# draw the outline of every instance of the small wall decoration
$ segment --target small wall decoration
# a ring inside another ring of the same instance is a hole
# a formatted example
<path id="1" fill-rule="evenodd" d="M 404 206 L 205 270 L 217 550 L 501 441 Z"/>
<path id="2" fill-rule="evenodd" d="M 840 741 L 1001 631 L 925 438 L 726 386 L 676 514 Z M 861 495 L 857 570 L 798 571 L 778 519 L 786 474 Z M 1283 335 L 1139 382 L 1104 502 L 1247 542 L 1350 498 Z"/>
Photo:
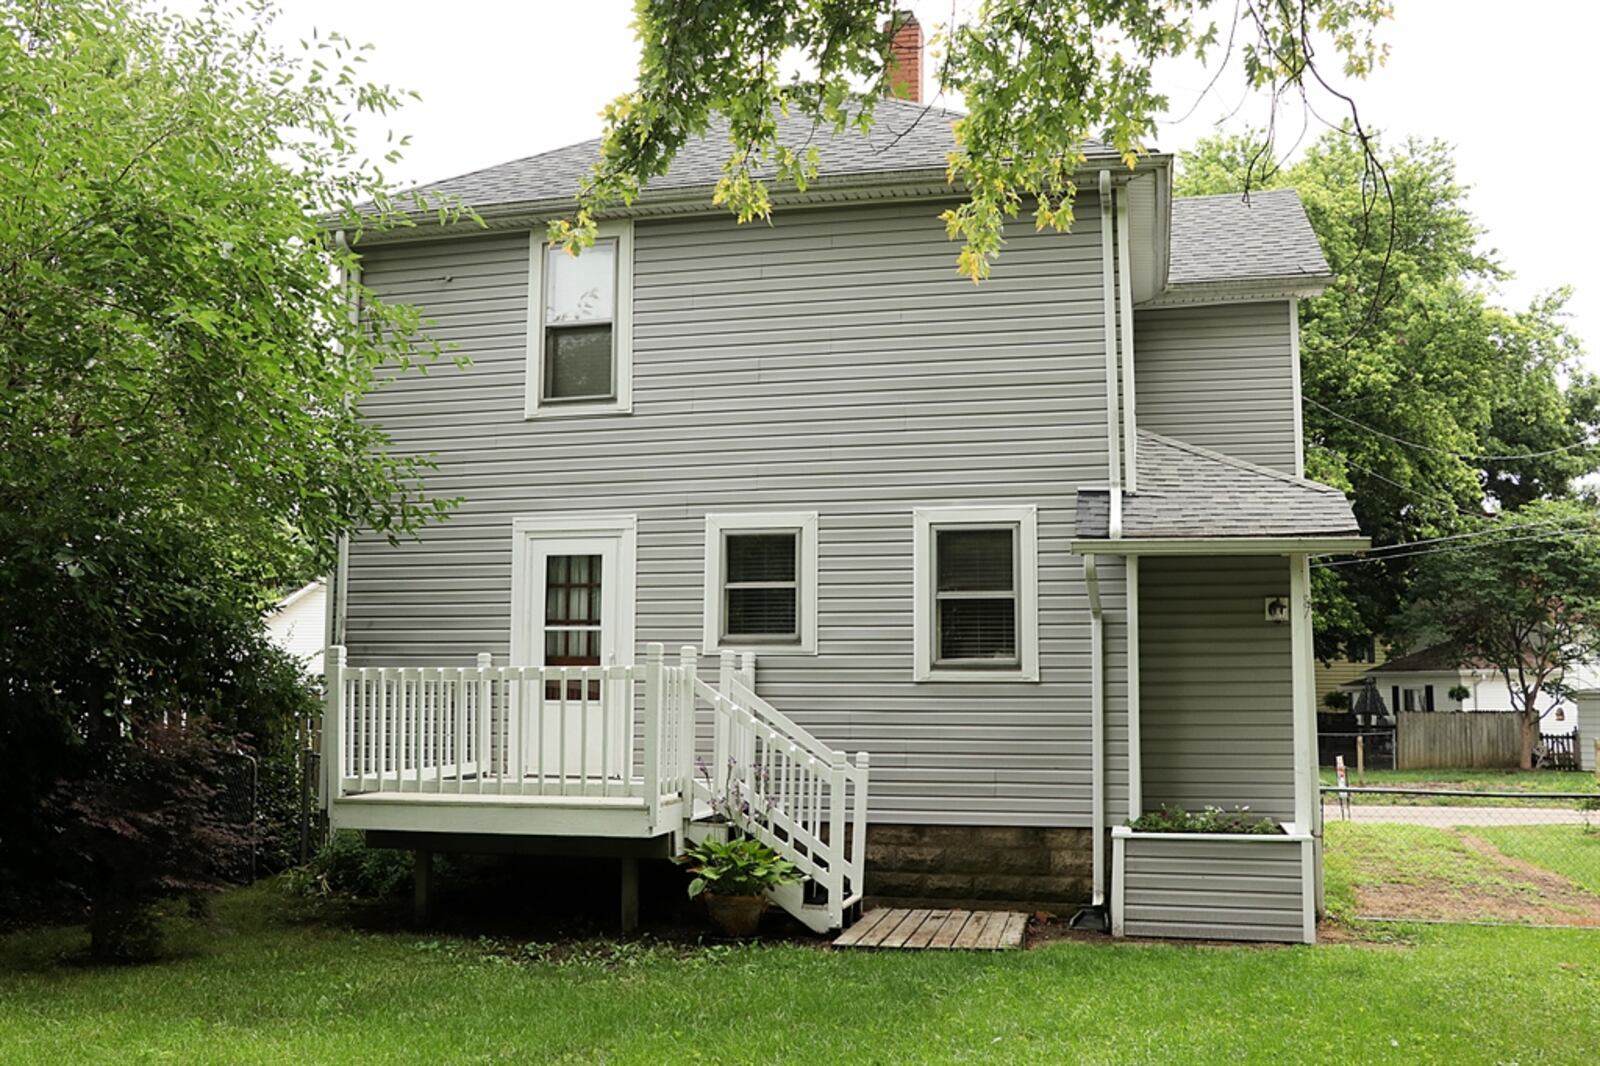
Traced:
<path id="1" fill-rule="evenodd" d="M 1289 621 L 1290 606 L 1288 596 L 1273 596 L 1264 598 L 1264 616 L 1266 621 L 1277 624 L 1282 624 Z"/>

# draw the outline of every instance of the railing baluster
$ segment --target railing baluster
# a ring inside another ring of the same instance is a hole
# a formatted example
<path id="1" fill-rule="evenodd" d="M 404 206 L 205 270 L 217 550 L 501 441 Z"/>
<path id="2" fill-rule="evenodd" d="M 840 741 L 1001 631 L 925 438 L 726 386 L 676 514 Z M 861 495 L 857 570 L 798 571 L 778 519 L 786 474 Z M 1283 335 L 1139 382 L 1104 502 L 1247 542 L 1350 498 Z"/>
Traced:
<path id="1" fill-rule="evenodd" d="M 589 719 L 591 711 L 589 696 L 589 685 L 591 678 L 591 668 L 585 667 L 580 670 L 579 721 L 579 781 L 581 794 L 589 796 Z"/>

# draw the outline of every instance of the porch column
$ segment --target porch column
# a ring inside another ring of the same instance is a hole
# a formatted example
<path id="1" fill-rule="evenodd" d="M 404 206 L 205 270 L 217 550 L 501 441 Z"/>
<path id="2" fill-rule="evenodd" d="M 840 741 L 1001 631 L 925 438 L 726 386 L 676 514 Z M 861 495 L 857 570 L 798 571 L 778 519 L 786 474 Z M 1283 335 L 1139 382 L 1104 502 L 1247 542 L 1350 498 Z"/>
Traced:
<path id="1" fill-rule="evenodd" d="M 1294 820 L 1299 831 L 1309 833 L 1314 831 L 1317 790 L 1316 759 L 1316 730 L 1313 663 L 1314 655 L 1308 557 L 1302 554 L 1289 555 L 1291 648 L 1292 718 L 1295 795 Z"/>

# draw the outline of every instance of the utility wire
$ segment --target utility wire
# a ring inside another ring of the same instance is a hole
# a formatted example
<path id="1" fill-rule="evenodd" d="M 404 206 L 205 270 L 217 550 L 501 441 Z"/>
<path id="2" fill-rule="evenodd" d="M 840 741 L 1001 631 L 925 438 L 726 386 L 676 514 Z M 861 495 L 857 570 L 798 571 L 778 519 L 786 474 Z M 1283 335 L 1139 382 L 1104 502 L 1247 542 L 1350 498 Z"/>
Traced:
<path id="1" fill-rule="evenodd" d="M 1579 449 L 1593 447 L 1596 442 L 1586 441 L 1543 451 L 1516 455 L 1488 456 L 1477 456 L 1410 441 L 1390 434 L 1352 418 L 1308 396 L 1301 396 L 1304 401 L 1349 424 L 1392 442 L 1419 450 L 1469 461 L 1488 462 L 1500 462 L 1529 460 L 1567 453 Z"/>
<path id="2" fill-rule="evenodd" d="M 1403 548 L 1414 547 L 1431 544 L 1494 536 L 1526 529 L 1561 530 L 1578 530 L 1589 528 L 1585 525 L 1577 525 L 1542 522 L 1530 522 L 1519 524 L 1397 543 L 1371 549 L 1364 553 L 1362 557 L 1369 559 L 1385 557 L 1381 553 L 1388 553 Z M 1338 553 L 1342 555 L 1350 553 Z"/>
<path id="3" fill-rule="evenodd" d="M 1569 528 L 1563 530 L 1553 529 L 1542 534 L 1520 537 L 1511 537 L 1469 544 L 1457 544 L 1371 558 L 1358 558 L 1329 562 L 1311 563 L 1313 569 L 1330 569 L 1388 561 L 1393 559 L 1480 549 L 1521 542 L 1552 539 L 1570 539 L 1581 536 L 1597 534 L 1590 528 Z"/>

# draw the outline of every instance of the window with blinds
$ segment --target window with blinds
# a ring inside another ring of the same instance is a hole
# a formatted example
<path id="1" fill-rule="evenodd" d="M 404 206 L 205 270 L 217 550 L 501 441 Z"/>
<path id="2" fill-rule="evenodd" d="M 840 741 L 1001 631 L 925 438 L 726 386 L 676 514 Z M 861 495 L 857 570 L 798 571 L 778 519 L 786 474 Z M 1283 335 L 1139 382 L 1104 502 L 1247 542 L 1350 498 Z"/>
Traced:
<path id="1" fill-rule="evenodd" d="M 787 532 L 729 532 L 724 534 L 723 629 L 722 636 L 725 641 L 743 643 L 796 643 L 799 639 L 799 533 Z"/>
<path id="2" fill-rule="evenodd" d="M 818 515 L 814 512 L 707 513 L 705 534 L 704 647 L 711 652 L 747 650 L 795 655 L 817 654 Z"/>
<path id="3" fill-rule="evenodd" d="M 1018 663 L 1018 618 L 1017 527 L 1009 526 L 994 528 L 935 529 L 935 663 L 939 665 L 1008 666 Z"/>

